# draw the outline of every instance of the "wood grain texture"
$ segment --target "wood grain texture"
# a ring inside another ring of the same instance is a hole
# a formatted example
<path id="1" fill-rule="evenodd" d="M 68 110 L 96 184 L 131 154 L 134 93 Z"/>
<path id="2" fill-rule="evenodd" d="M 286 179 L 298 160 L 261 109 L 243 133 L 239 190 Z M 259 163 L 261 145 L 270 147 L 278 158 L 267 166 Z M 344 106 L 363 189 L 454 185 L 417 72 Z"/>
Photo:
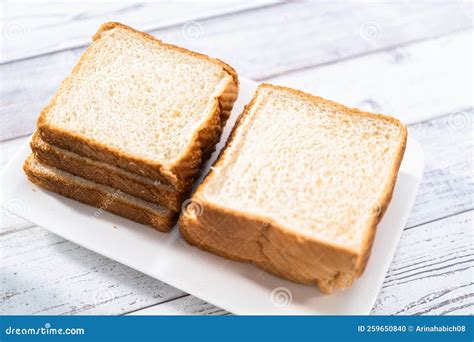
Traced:
<path id="1" fill-rule="evenodd" d="M 470 4 L 454 2 L 435 5 L 427 3 L 390 2 L 380 3 L 344 2 L 291 2 L 284 5 L 264 8 L 227 17 L 201 21 L 202 33 L 196 40 L 183 39 L 181 32 L 174 29 L 164 30 L 154 33 L 163 39 L 175 42 L 191 49 L 206 53 L 211 53 L 231 64 L 243 76 L 257 80 L 266 79 L 280 74 L 370 53 L 410 42 L 431 38 L 471 28 L 473 24 Z M 446 20 L 446 12 L 449 12 L 450 19 Z"/>
<path id="2" fill-rule="evenodd" d="M 474 222 L 474 210 L 462 214 L 419 226 L 415 228 L 405 230 L 392 264 L 371 314 L 392 315 L 396 314 L 411 315 L 428 314 L 432 315 L 455 314 L 472 315 L 474 311 L 474 284 L 472 273 L 474 266 L 473 228 Z"/>
<path id="3" fill-rule="evenodd" d="M 325 64 L 427 38 L 431 38 L 472 27 L 472 11 L 468 10 L 469 5 L 460 3 L 435 5 L 425 4 L 390 3 L 386 4 L 338 3 L 301 3 L 297 2 L 270 7 L 199 21 L 197 25 L 197 32 L 191 40 L 183 34 L 182 26 L 150 32 L 159 38 L 222 59 L 235 67 L 240 75 L 260 80 L 295 70 L 303 70 L 312 66 Z M 62 79 L 68 74 L 85 48 L 79 48 L 1 65 L 3 81 L 9 87 L 0 87 L 0 141 L 32 133 L 39 111 L 47 104 Z M 450 12 L 450 20 L 445 20 L 446 11 Z"/>
<path id="4" fill-rule="evenodd" d="M 0 15 L 3 35 L 3 45 L 0 63 L 7 62 L 80 46 L 86 45 L 90 42 L 90 38 L 102 23 L 108 21 L 118 21 L 137 28 L 143 31 L 149 31 L 171 26 L 181 26 L 186 23 L 182 30 L 185 34 L 187 29 L 194 30 L 192 21 L 246 10 L 271 4 L 275 1 L 264 1 L 254 2 L 244 1 L 222 2 L 189 2 L 184 5 L 178 2 L 106 2 L 68 2 L 41 2 L 37 3 L 17 2 L 6 2 Z"/>
<path id="5" fill-rule="evenodd" d="M 128 314 L 130 315 L 229 315 L 230 313 L 191 295 L 187 295 L 165 303 L 152 306 Z"/>
<path id="6" fill-rule="evenodd" d="M 463 110 L 472 106 L 472 96 L 474 92 L 472 80 L 473 64 L 473 54 L 465 48 L 472 44 L 472 30 L 462 32 L 414 44 L 409 44 L 369 55 L 315 68 L 310 68 L 266 80 L 304 90 L 352 107 L 362 108 L 372 112 L 378 112 L 393 116 L 408 124 L 443 115 L 451 111 Z"/>
<path id="7" fill-rule="evenodd" d="M 2 252 L 0 297 L 1 299 L 0 314 L 120 314 L 182 296 L 184 293 L 168 285 L 65 240 L 39 227 L 35 227 L 3 236 L 0 240 L 0 245 Z"/>
<path id="8" fill-rule="evenodd" d="M 428 121 L 408 126 L 409 135 L 418 140 L 423 148 L 425 156 L 425 170 L 415 203 L 407 223 L 407 227 L 411 227 L 466 211 L 474 209 L 473 197 L 474 193 L 474 136 L 473 132 L 474 124 L 474 108 L 470 108 L 463 111 L 454 111 L 447 115 Z"/>
<path id="9" fill-rule="evenodd" d="M 470 33 L 461 31 L 472 28 L 472 12 L 468 3 L 427 4 L 423 3 L 360 4 L 291 3 L 197 21 L 197 35 L 192 39 L 183 35 L 183 26 L 179 25 L 151 32 L 162 39 L 221 58 L 234 65 L 242 76 L 273 81 L 305 89 L 366 110 L 404 116 L 411 122 L 436 115 L 446 115 L 409 126 L 409 134 L 422 144 L 426 160 L 425 175 L 394 260 L 372 314 L 472 314 L 474 288 L 472 280 L 473 176 L 473 105 L 466 96 L 472 87 L 472 64 L 465 65 L 473 53 L 464 47 L 473 45 L 468 40 Z M 156 280 L 69 242 L 2 210 L 0 217 L 1 284 L 0 293 L 0 313 L 88 314 L 228 314 L 222 310 Z M 60 82 L 70 71 L 84 49 L 77 48 L 1 65 L 0 110 L 0 140 L 13 139 L 0 143 L 0 167 L 4 165 L 28 138 L 12 139 L 31 133 L 40 109 L 47 103 Z M 78 18 L 81 25 L 89 21 L 86 15 Z M 62 19 L 50 18 L 59 28 Z M 98 12 L 87 12 L 94 17 Z"/>

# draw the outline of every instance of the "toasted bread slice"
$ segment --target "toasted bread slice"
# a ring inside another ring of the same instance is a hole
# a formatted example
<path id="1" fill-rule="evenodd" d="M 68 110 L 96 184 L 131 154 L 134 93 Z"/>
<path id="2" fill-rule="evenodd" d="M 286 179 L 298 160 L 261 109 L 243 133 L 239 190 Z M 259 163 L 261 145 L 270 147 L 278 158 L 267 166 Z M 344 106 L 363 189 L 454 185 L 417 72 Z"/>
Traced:
<path id="1" fill-rule="evenodd" d="M 96 213 L 103 211 L 108 211 L 131 220 L 147 225 L 164 232 L 169 231 L 176 219 L 176 214 L 159 205 L 144 201 L 107 186 L 95 183 L 42 163 L 31 154 L 24 163 L 24 170 L 30 181 L 46 189 L 81 202 L 91 205 L 99 209 Z"/>
<path id="2" fill-rule="evenodd" d="M 179 191 L 188 191 L 204 158 L 210 155 L 215 146 L 238 93 L 238 80 L 235 71 L 229 66 L 221 61 L 162 42 L 149 35 L 118 23 L 107 23 L 102 26 L 70 75 L 64 80 L 51 101 L 43 110 L 38 121 L 38 130 L 43 140 L 54 145 L 86 157 L 115 165 L 132 172 L 173 185 Z"/>
<path id="3" fill-rule="evenodd" d="M 36 132 L 32 138 L 30 144 L 32 150 L 36 157 L 41 163 L 46 164 L 67 172 L 86 179 L 115 188 L 138 198 L 161 205 L 170 210 L 177 212 L 181 211 L 181 205 L 187 194 L 178 192 L 170 185 L 155 181 L 148 178 L 105 163 L 93 160 L 44 142 Z"/>
<path id="4" fill-rule="evenodd" d="M 253 99 L 239 119 L 225 148 L 204 181 L 197 189 L 188 208 L 180 216 L 180 230 L 187 241 L 201 248 L 232 259 L 252 262 L 263 269 L 297 282 L 317 285 L 322 292 L 329 293 L 335 288 L 350 287 L 354 278 L 362 274 L 368 259 L 376 229 L 390 201 L 405 148 L 407 133 L 405 126 L 395 119 L 381 115 L 362 112 L 292 89 L 265 84 L 259 87 Z"/>

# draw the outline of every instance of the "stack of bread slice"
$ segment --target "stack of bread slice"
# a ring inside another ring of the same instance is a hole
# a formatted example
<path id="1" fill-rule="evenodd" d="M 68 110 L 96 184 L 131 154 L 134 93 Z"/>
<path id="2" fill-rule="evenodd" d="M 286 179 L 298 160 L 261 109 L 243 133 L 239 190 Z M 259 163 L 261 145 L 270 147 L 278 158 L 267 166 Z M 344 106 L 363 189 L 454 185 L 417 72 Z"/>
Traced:
<path id="1" fill-rule="evenodd" d="M 24 169 L 31 181 L 47 189 L 99 208 L 97 214 L 105 210 L 153 227 L 161 231 L 168 231 L 175 222 L 202 164 L 213 152 L 238 93 L 238 80 L 235 71 L 222 61 L 160 42 L 151 36 L 117 23 L 107 23 L 102 26 L 72 72 L 62 83 L 52 100 L 41 113 L 31 142 L 32 154 L 25 162 Z"/>

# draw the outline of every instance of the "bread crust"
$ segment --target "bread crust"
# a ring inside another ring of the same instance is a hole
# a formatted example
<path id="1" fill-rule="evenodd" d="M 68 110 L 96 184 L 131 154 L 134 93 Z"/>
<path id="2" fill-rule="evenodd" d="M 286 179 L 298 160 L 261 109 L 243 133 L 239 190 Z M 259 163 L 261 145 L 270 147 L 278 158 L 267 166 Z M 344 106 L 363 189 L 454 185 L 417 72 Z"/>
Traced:
<path id="1" fill-rule="evenodd" d="M 36 158 L 41 162 L 72 174 L 98 183 L 107 185 L 125 192 L 131 195 L 149 202 L 156 203 L 172 211 L 177 212 L 181 211 L 181 205 L 188 194 L 175 191 L 172 186 L 155 182 L 144 177 L 137 175 L 116 167 L 84 157 L 78 155 L 72 152 L 66 151 L 42 141 L 36 132 L 30 142 L 30 146 Z"/>
<path id="2" fill-rule="evenodd" d="M 217 170 L 223 162 L 227 149 L 233 142 L 245 118 L 255 103 L 260 90 L 266 88 L 284 90 L 301 97 L 337 108 L 351 114 L 386 120 L 400 127 L 400 140 L 387 185 L 380 201 L 378 214 L 372 217 L 368 224 L 359 250 L 352 250 L 348 247 L 330 243 L 296 233 L 289 228 L 263 217 L 220 206 L 205 200 L 201 193 L 209 180 L 216 176 L 213 168 L 198 187 L 192 197 L 192 201 L 197 203 L 199 210 L 183 210 L 179 220 L 180 231 L 187 242 L 202 249 L 231 259 L 250 262 L 265 270 L 287 279 L 304 284 L 314 284 L 324 293 L 330 293 L 336 288 L 350 287 L 354 279 L 362 274 L 369 258 L 377 226 L 382 218 L 391 199 L 398 172 L 406 146 L 407 132 L 406 128 L 399 120 L 379 114 L 369 113 L 347 107 L 298 90 L 269 84 L 261 84 L 252 100 L 245 108 L 234 127 L 226 144 L 214 166 Z"/>
<path id="3" fill-rule="evenodd" d="M 49 111 L 55 104 L 58 92 L 40 114 L 37 124 L 37 129 L 42 139 L 49 143 L 78 154 L 95 160 L 110 163 L 124 169 L 161 182 L 170 184 L 175 187 L 177 191 L 182 192 L 189 191 L 200 166 L 205 158 L 211 155 L 220 136 L 223 127 L 229 115 L 238 93 L 238 78 L 234 69 L 222 61 L 169 44 L 163 43 L 150 35 L 133 29 L 120 23 L 110 22 L 102 25 L 93 37 L 93 41 L 100 39 L 103 33 L 113 29 L 120 28 L 139 35 L 143 38 L 166 47 L 189 55 L 198 58 L 210 61 L 220 66 L 231 78 L 221 94 L 215 97 L 213 109 L 204 122 L 193 134 L 187 147 L 172 165 L 166 166 L 158 162 L 129 154 L 79 134 L 65 130 L 47 123 L 46 116 Z M 63 82 L 60 89 L 69 85 L 71 80 L 81 67 L 82 63 L 90 52 L 90 46 L 84 53 L 70 75 Z"/>
<path id="4" fill-rule="evenodd" d="M 25 161 L 23 167 L 25 173 L 30 181 L 45 189 L 78 201 L 115 214 L 123 217 L 149 226 L 160 231 L 165 232 L 169 231 L 173 226 L 177 217 L 176 213 L 170 211 L 159 213 L 148 208 L 128 201 L 120 196 L 113 196 L 99 188 L 92 187 L 85 184 L 70 182 L 66 179 L 61 177 L 40 172 L 35 169 L 31 164 L 35 156 L 31 155 Z"/>
<path id="5" fill-rule="evenodd" d="M 185 240 L 192 245 L 209 252 L 237 261 L 251 262 L 264 270 L 281 277 L 300 283 L 318 286 L 323 293 L 330 293 L 334 287 L 345 287 L 350 286 L 355 275 L 354 269 L 358 256 L 345 249 L 341 249 L 300 236 L 280 226 L 271 220 L 221 207 L 205 201 L 199 197 L 193 197 L 193 203 L 199 203 L 201 216 L 195 214 L 189 210 L 184 210 L 179 220 L 180 231 Z"/>

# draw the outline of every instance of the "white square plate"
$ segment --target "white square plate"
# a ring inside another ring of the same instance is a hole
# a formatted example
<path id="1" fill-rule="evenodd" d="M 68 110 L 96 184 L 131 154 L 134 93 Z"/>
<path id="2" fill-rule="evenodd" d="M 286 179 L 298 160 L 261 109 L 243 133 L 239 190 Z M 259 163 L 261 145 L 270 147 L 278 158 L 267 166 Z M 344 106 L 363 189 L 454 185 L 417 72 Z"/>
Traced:
<path id="1" fill-rule="evenodd" d="M 105 212 L 97 218 L 93 215 L 97 209 L 41 189 L 29 182 L 23 172 L 22 163 L 30 152 L 27 145 L 10 161 L 1 174 L 2 194 L 0 204 L 14 213 L 66 239 L 160 280 L 236 314 L 369 314 L 388 269 L 414 200 L 422 176 L 424 164 L 422 150 L 416 140 L 408 139 L 406 151 L 400 170 L 392 200 L 384 217 L 378 228 L 370 260 L 362 277 L 349 289 L 328 295 L 321 294 L 316 287 L 296 284 L 279 278 L 262 271 L 252 265 L 228 260 L 200 250 L 187 244 L 180 236 L 176 226 L 169 234 L 161 233 L 139 224 Z M 241 91 L 216 152 L 205 166 L 203 174 L 206 174 L 216 157 L 244 105 L 249 102 L 257 85 L 254 81 L 242 79 Z"/>

